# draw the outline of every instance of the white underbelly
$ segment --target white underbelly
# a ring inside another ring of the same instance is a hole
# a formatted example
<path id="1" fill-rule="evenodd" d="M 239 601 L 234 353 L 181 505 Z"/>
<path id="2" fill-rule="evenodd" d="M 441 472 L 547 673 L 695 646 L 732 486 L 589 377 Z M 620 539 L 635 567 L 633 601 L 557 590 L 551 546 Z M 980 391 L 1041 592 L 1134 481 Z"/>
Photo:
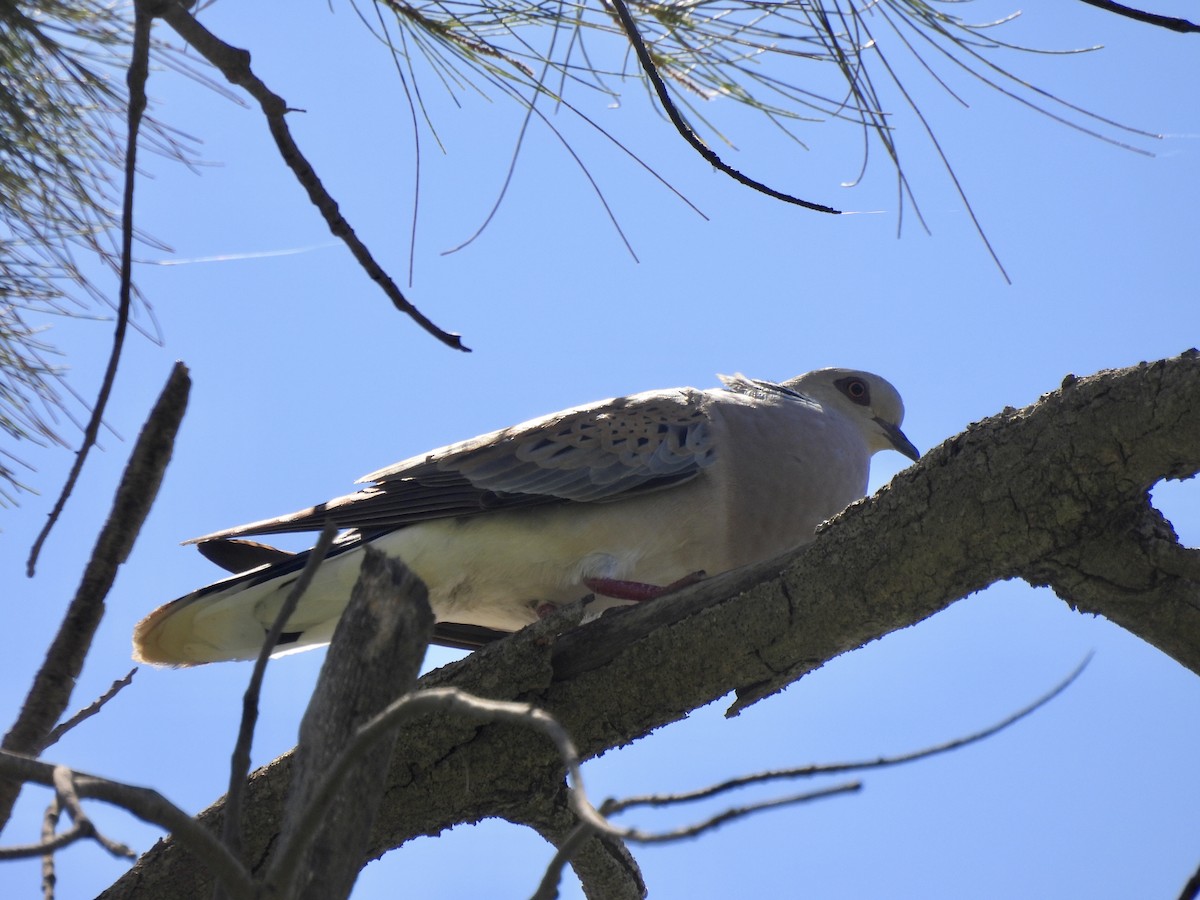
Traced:
<path id="1" fill-rule="evenodd" d="M 669 521 L 671 512 L 626 501 L 618 504 L 550 506 L 469 518 L 428 521 L 381 537 L 373 545 L 402 560 L 427 584 L 434 613 L 440 621 L 464 622 L 504 630 L 516 630 L 536 620 L 539 605 L 570 603 L 590 593 L 584 579 L 603 577 L 663 586 L 709 565 L 702 556 L 706 545 L 704 523 Z M 646 523 L 647 513 L 660 522 Z"/>

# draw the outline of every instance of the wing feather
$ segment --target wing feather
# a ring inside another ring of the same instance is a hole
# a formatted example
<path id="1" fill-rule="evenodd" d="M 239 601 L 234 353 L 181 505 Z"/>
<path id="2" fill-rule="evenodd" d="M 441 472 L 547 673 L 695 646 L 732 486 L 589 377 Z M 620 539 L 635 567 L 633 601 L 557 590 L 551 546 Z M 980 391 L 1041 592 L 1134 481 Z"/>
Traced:
<path id="1" fill-rule="evenodd" d="M 377 471 L 360 480 L 374 482 L 363 490 L 284 516 L 256 522 L 196 538 L 194 542 L 250 535 L 318 530 L 331 520 L 341 527 L 377 533 L 431 519 L 474 515 L 500 509 L 564 502 L 604 502 L 647 491 L 661 489 L 689 480 L 714 461 L 717 453 L 707 410 L 708 393 L 691 389 L 652 392 L 590 404 L 448 446 Z"/>

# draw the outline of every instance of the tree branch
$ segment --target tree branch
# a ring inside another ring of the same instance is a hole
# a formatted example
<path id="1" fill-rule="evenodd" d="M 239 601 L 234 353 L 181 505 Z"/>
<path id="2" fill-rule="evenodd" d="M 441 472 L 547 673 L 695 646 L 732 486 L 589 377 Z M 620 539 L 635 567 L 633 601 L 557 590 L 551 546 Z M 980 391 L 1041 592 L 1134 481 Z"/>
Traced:
<path id="1" fill-rule="evenodd" d="M 79 798 L 101 800 L 120 807 L 146 822 L 155 824 L 172 833 L 179 845 L 188 850 L 193 863 L 203 871 L 204 882 L 210 885 L 214 877 L 226 882 L 235 900 L 256 900 L 255 889 L 249 874 L 236 858 L 232 856 L 210 830 L 167 800 L 155 790 L 116 782 L 79 772 L 70 772 L 74 789 Z M 0 774 L 9 779 L 55 787 L 56 770 L 62 768 L 0 749 Z M 197 896 L 184 892 L 180 896 Z"/>
<path id="2" fill-rule="evenodd" d="M 858 780 L 788 796 L 773 798 L 739 807 L 731 807 L 705 819 L 665 832 L 634 832 L 629 839 L 642 843 L 665 843 L 697 837 L 730 821 L 747 817 L 755 813 L 859 791 L 863 785 Z M 549 865 L 531 900 L 557 900 L 559 883 L 565 866 L 582 846 L 584 841 L 594 829 L 589 825 L 580 823 L 562 844 Z M 608 806 L 602 806 L 600 814 L 608 814 Z M 589 897 L 605 897 L 589 893 Z"/>
<path id="3" fill-rule="evenodd" d="M 1192 875 L 1183 888 L 1179 896 L 1179 900 L 1196 900 L 1200 895 L 1200 867 Z"/>
<path id="4" fill-rule="evenodd" d="M 1044 706 L 1068 688 L 1082 673 L 1091 659 L 1090 654 L 1062 681 L 1043 696 L 987 728 L 912 752 L 857 762 L 811 765 L 759 772 L 736 777 L 694 791 L 636 796 L 606 800 L 598 811 L 608 819 L 637 806 L 661 808 L 707 799 L 754 784 L 897 766 L 953 751 L 986 739 L 1010 727 Z M 724 823 L 759 812 L 859 790 L 862 782 L 855 781 L 727 809 L 711 817 L 669 831 L 651 834 L 635 833 L 630 839 L 648 843 L 668 842 L 697 836 Z M 569 861 L 579 871 L 574 857 L 595 833 L 589 826 L 577 822 L 563 839 L 554 841 L 558 848 L 532 900 L 551 900 L 557 896 L 563 868 Z M 607 883 L 602 890 L 589 890 L 588 881 L 580 874 L 588 897 L 604 898 L 618 895 Z"/>
<path id="5" fill-rule="evenodd" d="M 487 697 L 531 701 L 557 717 L 585 757 L 628 742 L 736 689 L 732 714 L 847 651 L 923 619 L 998 580 L 1041 574 L 1049 560 L 1065 566 L 1093 534 L 1110 532 L 1128 545 L 1141 546 L 1146 538 L 1128 530 L 1149 489 L 1160 479 L 1185 477 L 1200 471 L 1200 354 L 1190 351 L 1181 357 L 1074 380 L 1024 410 L 1006 410 L 940 445 L 873 497 L 854 505 L 821 530 L 814 542 L 790 558 L 713 578 L 679 594 L 614 612 L 553 639 L 553 626 L 541 623 L 422 678 L 423 688 L 452 685 Z M 561 761 L 541 738 L 493 725 L 479 726 L 448 718 L 402 733 L 367 854 L 377 855 L 410 839 L 490 815 L 521 821 L 522 810 L 561 789 Z M 1200 672 L 1200 606 L 1181 583 L 1157 597 L 1152 617 L 1126 593 L 1097 603 L 1135 634 L 1166 648 L 1183 665 Z M 206 877 L 170 840 L 145 855 L 130 873 L 103 895 L 106 899 L 183 897 L 172 888 Z M 289 778 L 289 755 L 252 775 L 248 809 L 255 819 L 250 850 L 261 853 L 281 830 L 279 796 Z M 1179 547 L 1160 534 L 1152 541 L 1174 549 L 1154 557 L 1178 564 Z M 220 809 L 215 806 L 200 817 L 208 823 Z"/>
<path id="6" fill-rule="evenodd" d="M 759 783 L 823 775 L 842 774 L 898 766 L 954 751 L 989 738 L 1007 729 L 1040 709 L 1060 695 L 1078 679 L 1091 661 L 1090 653 L 1071 673 L 1049 691 L 1024 707 L 983 729 L 914 751 L 862 761 L 812 765 L 767 771 L 741 776 L 697 790 L 683 793 L 644 795 L 606 801 L 602 806 L 602 812 L 608 817 L 637 806 L 659 807 L 708 799 L 721 793 Z"/>
<path id="7" fill-rule="evenodd" d="M 187 403 L 190 381 L 185 365 L 176 363 L 136 442 L 114 498 L 113 505 L 58 632 L 33 683 L 17 719 L 0 746 L 5 750 L 36 757 L 47 747 L 52 730 L 67 707 L 76 680 L 104 612 L 104 601 L 120 567 L 129 553 L 159 489 Z M 7 822 L 20 788 L 18 783 L 0 780 L 0 826 Z"/>
<path id="8" fill-rule="evenodd" d="M 240 828 L 241 822 L 241 800 L 245 782 L 250 770 L 252 740 L 258 717 L 258 704 L 267 663 L 271 654 L 277 646 L 283 630 L 336 537 L 337 529 L 333 523 L 327 523 L 299 575 L 290 590 L 265 637 L 244 695 L 239 730 L 230 762 L 230 782 L 226 797 L 222 839 L 231 852 L 240 858 L 242 845 Z M 219 892 L 216 900 L 221 900 L 222 896 Z"/>
<path id="9" fill-rule="evenodd" d="M 651 83 L 668 118 L 685 141 L 715 168 L 742 184 L 773 198 L 819 212 L 839 215 L 841 211 L 828 206 L 804 200 L 776 190 L 747 176 L 725 162 L 701 140 L 679 112 L 659 72 L 658 67 L 640 34 L 636 22 L 624 0 L 608 0 L 616 14 L 618 22 L 633 47 L 642 68 Z"/>
<path id="10" fill-rule="evenodd" d="M 647 890 L 637 862 L 623 840 L 581 825 L 572 808 L 569 787 L 560 780 L 557 792 L 551 795 L 538 795 L 535 801 L 528 804 L 519 817 L 513 816 L 508 820 L 533 828 L 557 849 L 532 898 L 554 897 L 564 869 L 568 863 L 579 879 L 586 897 L 590 900 L 640 900 L 646 896 Z"/>
<path id="11" fill-rule="evenodd" d="M 40 552 L 73 490 L 91 448 L 95 443 L 114 383 L 128 325 L 133 289 L 132 282 L 133 210 L 138 135 L 147 103 L 145 90 L 149 69 L 150 39 L 153 16 L 150 6 L 152 0 L 134 0 L 134 35 L 127 77 L 129 91 L 122 205 L 120 283 L 116 321 L 110 353 L 99 392 L 84 432 L 84 437 L 60 495 L 32 546 L 26 568 L 27 577 L 33 577 Z M 0 795 L 0 826 L 8 819 L 4 801 Z"/>
<path id="12" fill-rule="evenodd" d="M 1185 19 L 1167 16 L 1148 12 L 1129 7 L 1109 0 L 1083 0 L 1081 1 L 1096 8 L 1138 21 L 1181 33 L 1200 32 L 1200 26 Z"/>
<path id="13" fill-rule="evenodd" d="M 201 24 L 179 0 L 164 0 L 161 16 L 184 40 L 222 73 L 230 83 L 241 87 L 257 100 L 282 157 L 323 217 L 333 235 L 344 242 L 365 272 L 384 292 L 396 308 L 407 315 L 428 333 L 451 348 L 469 352 L 458 334 L 445 331 L 436 325 L 407 300 L 399 288 L 370 252 L 341 213 L 337 203 L 327 191 L 313 167 L 302 153 L 292 137 L 286 121 L 289 108 L 284 100 L 268 88 L 251 70 L 249 52 L 226 44 Z"/>
<path id="14" fill-rule="evenodd" d="M 396 729 L 370 731 L 374 716 L 414 688 L 435 621 L 424 584 L 401 563 L 368 546 L 348 606 L 339 621 L 314 694 L 303 717 L 296 757 L 296 774 L 284 813 L 283 842 L 264 879 L 282 897 L 321 900 L 347 897 L 365 860 L 363 854 L 383 792 Z"/>
<path id="15" fill-rule="evenodd" d="M 123 689 L 131 684 L 133 676 L 137 671 L 136 666 L 123 677 L 114 681 L 107 691 L 90 704 L 74 714 L 68 719 L 55 726 L 47 736 L 44 742 L 43 751 L 58 741 L 68 732 L 87 719 L 95 715 Z"/>

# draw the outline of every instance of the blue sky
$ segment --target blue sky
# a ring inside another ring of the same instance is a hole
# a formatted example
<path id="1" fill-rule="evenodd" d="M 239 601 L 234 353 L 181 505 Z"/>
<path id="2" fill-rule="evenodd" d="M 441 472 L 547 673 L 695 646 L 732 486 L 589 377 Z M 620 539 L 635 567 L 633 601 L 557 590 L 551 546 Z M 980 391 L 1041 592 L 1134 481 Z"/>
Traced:
<path id="1" fill-rule="evenodd" d="M 827 364 L 866 368 L 888 377 L 907 401 L 906 432 L 923 451 L 1004 407 L 1030 404 L 1064 377 L 1176 354 L 1200 341 L 1200 129 L 1195 42 L 1070 3 L 1034 9 L 1008 29 L 1010 39 L 1053 48 L 1106 45 L 1091 55 L 1007 57 L 1035 82 L 1110 118 L 1166 135 L 1131 141 L 1154 156 L 1118 149 L 1035 115 L 951 71 L 962 107 L 917 71 L 911 84 L 1013 283 L 1000 277 L 917 123 L 897 109 L 898 138 L 931 235 L 906 211 L 899 240 L 894 176 L 876 146 L 866 180 L 851 190 L 862 143 L 852 130 L 805 127 L 806 151 L 725 100 L 705 105 L 738 146 L 719 148 L 728 161 L 777 188 L 867 214 L 833 218 L 785 206 L 730 182 L 684 146 L 631 82 L 619 109 L 585 93 L 575 99 L 702 210 L 707 221 L 565 112 L 555 118 L 591 169 L 640 260 L 632 260 L 572 159 L 543 127 L 532 126 L 505 202 L 484 234 L 463 252 L 441 256 L 479 227 L 502 183 L 521 118 L 513 103 L 463 92 L 457 109 L 430 77 L 422 85 L 447 154 L 425 134 L 412 300 L 442 326 L 462 333 L 473 354 L 449 352 L 397 314 L 331 237 L 278 160 L 258 115 L 172 73 L 156 72 L 150 88 L 159 118 L 204 140 L 199 174 L 151 156 L 138 195 L 139 226 L 172 248 L 144 250 L 138 276 L 162 329 L 162 345 L 134 338 L 123 362 L 106 435 L 31 581 L 22 576 L 24 558 L 71 460 L 62 451 L 32 452 L 42 493 L 1 514 L 7 599 L 1 717 L 11 720 L 102 523 L 131 442 L 175 358 L 187 362 L 195 379 L 191 405 L 158 502 L 117 584 L 75 698 L 83 706 L 129 669 L 129 631 L 146 611 L 218 576 L 182 539 L 341 495 L 359 475 L 427 449 L 577 403 L 656 387 L 713 385 L 718 371 L 779 380 Z M 907 751 L 991 724 L 1046 691 L 1092 650 L 1097 655 L 1081 681 L 1044 711 L 979 747 L 869 777 L 862 794 L 760 816 L 683 845 L 635 848 L 654 898 L 737 895 L 840 897 L 1174 896 L 1200 860 L 1195 831 L 1200 680 L 1107 621 L 1073 613 L 1048 591 L 1000 584 L 925 622 L 841 658 L 731 721 L 721 716 L 726 700 L 586 767 L 596 796 L 694 788 L 739 772 Z M 292 106 L 295 135 L 361 235 L 399 279 L 406 273 L 413 189 L 410 116 L 390 61 L 347 7 L 307 1 L 288 10 L 218 3 L 204 19 L 231 43 L 252 48 L 255 68 Z M 140 672 L 131 688 L 47 755 L 80 769 L 155 787 L 193 812 L 222 794 L 248 665 Z M 365 869 L 355 898 L 393 897 L 400 884 L 425 898 L 528 896 L 552 851 L 532 832 L 491 821 L 414 844 Z M 272 664 L 254 756 L 257 765 L 290 748 L 323 653 L 316 651 Z M 91 395 L 107 351 L 108 323 L 55 321 L 49 335 L 64 349 L 74 387 Z M 84 845 L 60 855 L 60 898 L 90 897 L 124 867 Z M 1185 541 L 1200 546 L 1196 484 L 1155 492 Z M 95 817 L 113 836 L 146 850 L 157 834 L 121 813 L 97 807 Z M 33 839 L 46 796 L 26 790 L 6 841 Z M 31 897 L 39 889 L 36 864 L 0 866 L 0 894 Z M 875 458 L 872 490 L 908 462 L 895 454 Z M 1008 5 L 953 7 L 973 21 L 1000 17 Z M 455 655 L 432 649 L 431 666 Z"/>

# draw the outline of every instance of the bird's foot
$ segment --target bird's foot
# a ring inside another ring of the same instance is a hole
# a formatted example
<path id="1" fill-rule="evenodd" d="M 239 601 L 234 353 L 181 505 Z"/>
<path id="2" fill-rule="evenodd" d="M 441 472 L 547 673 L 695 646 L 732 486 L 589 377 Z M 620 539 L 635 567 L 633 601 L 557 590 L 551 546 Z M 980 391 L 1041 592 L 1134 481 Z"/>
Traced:
<path id="1" fill-rule="evenodd" d="M 604 578 L 585 578 L 584 583 L 595 594 L 605 597 L 638 602 L 642 602 L 660 597 L 686 587 L 696 584 L 706 576 L 705 571 L 695 571 L 665 586 L 655 585 L 632 581 Z"/>

